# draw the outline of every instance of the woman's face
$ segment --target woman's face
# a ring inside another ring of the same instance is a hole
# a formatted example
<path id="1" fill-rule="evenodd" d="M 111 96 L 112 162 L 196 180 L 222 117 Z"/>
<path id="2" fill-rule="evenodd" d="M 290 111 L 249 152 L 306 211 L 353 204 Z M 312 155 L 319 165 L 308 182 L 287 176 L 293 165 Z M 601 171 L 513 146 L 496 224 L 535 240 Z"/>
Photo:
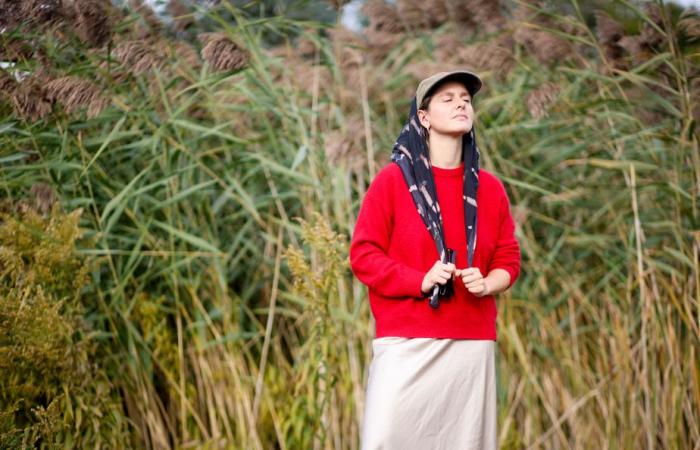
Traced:
<path id="1" fill-rule="evenodd" d="M 457 81 L 448 81 L 439 86 L 432 96 L 427 110 L 418 110 L 417 115 L 422 125 L 432 133 L 436 133 L 460 136 L 470 131 L 472 127 L 474 118 L 474 113 L 471 101 L 471 96 L 465 86 L 461 83 Z"/>

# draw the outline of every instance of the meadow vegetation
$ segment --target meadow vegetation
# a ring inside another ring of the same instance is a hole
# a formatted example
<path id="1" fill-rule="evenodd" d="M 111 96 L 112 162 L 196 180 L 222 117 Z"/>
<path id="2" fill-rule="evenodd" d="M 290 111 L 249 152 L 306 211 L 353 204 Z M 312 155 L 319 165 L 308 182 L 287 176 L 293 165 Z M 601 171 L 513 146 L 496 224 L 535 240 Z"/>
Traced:
<path id="1" fill-rule="evenodd" d="M 697 448 L 700 444 L 700 155 L 698 140 L 700 113 L 700 18 L 697 11 L 660 3 L 449 0 L 368 0 L 361 9 L 368 22 L 362 35 L 333 24 L 284 16 L 260 17 L 226 2 L 204 9 L 172 2 L 173 21 L 165 25 L 137 0 L 118 8 L 100 0 L 0 1 L 0 124 L 0 448 L 128 448 L 355 449 L 358 445 L 373 327 L 365 287 L 352 276 L 346 254 L 356 215 L 368 183 L 389 158 L 418 81 L 434 71 L 465 67 L 479 72 L 486 84 L 475 98 L 476 128 L 484 166 L 504 181 L 512 204 L 523 258 L 520 280 L 498 299 L 498 403 L 500 448 Z"/>

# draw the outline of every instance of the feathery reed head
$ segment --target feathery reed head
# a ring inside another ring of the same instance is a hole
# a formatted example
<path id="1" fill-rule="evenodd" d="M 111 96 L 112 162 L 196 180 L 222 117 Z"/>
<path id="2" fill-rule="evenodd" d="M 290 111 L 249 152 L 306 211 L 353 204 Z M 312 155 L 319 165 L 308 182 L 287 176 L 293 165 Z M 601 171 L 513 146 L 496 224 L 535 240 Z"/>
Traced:
<path id="1" fill-rule="evenodd" d="M 215 32 L 211 33 L 201 33 L 197 36 L 204 45 L 201 52 L 202 58 L 212 67 L 214 71 L 223 71 L 238 70 L 243 68 L 247 65 L 248 59 L 247 52 L 230 38 L 226 33 L 220 32 Z"/>
<path id="2" fill-rule="evenodd" d="M 85 43 L 92 46 L 97 47 L 104 45 L 110 40 L 112 32 L 111 4 L 106 0 L 75 0 L 73 3 L 75 26 L 75 30 L 79 38 Z"/>
<path id="3" fill-rule="evenodd" d="M 87 107 L 88 111 L 88 117 L 96 117 L 109 103 L 109 99 L 103 96 L 100 88 L 93 82 L 72 76 L 67 76 L 52 80 L 46 84 L 47 97 L 52 101 L 61 104 L 66 112 L 71 113 L 75 112 L 83 107 Z"/>
<path id="4" fill-rule="evenodd" d="M 156 52 L 152 45 L 145 41 L 141 40 L 129 40 L 117 44 L 113 51 L 113 55 L 124 67 L 129 69 L 135 75 L 139 75 L 153 68 L 158 67 L 162 64 L 162 59 Z"/>
<path id="5" fill-rule="evenodd" d="M 45 118 L 52 112 L 52 101 L 48 98 L 44 84 L 45 80 L 38 76 L 32 76 L 19 83 L 17 83 L 14 90 L 10 93 L 10 99 L 14 110 L 17 115 L 25 120 L 34 121 Z"/>

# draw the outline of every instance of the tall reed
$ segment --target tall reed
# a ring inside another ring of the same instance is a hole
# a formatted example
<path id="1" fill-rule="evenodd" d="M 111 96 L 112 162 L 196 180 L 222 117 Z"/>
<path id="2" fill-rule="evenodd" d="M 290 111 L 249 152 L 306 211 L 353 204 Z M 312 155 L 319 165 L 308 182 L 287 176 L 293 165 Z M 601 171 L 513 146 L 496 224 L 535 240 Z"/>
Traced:
<path id="1" fill-rule="evenodd" d="M 434 11 L 446 10 L 430 23 L 413 2 L 397 4 L 368 2 L 369 27 L 363 38 L 340 27 L 283 18 L 253 18 L 228 3 L 203 13 L 202 34 L 183 41 L 160 29 L 147 13 L 118 15 L 111 44 L 85 30 L 75 35 L 60 21 L 43 19 L 51 31 L 36 41 L 41 53 L 15 58 L 15 69 L 32 71 L 30 77 L 19 82 L 11 71 L 0 76 L 2 189 L 14 209 L 23 198 L 42 198 L 36 183 L 50 183 L 66 213 L 82 207 L 80 222 L 91 242 L 79 245 L 79 256 L 97 258 L 86 293 L 91 330 L 100 338 L 92 375 L 118 392 L 122 403 L 101 419 L 119 448 L 358 448 L 372 326 L 366 290 L 347 268 L 347 245 L 364 191 L 388 157 L 418 80 L 433 71 L 466 66 L 478 70 L 487 83 L 475 102 L 484 166 L 503 179 L 511 199 L 523 255 L 521 279 L 498 299 L 498 402 L 501 448 L 693 448 L 700 444 L 700 374 L 697 350 L 700 339 L 700 273 L 698 103 L 697 15 L 654 2 L 642 7 L 622 0 L 594 17 L 576 1 L 564 5 L 567 15 L 540 2 L 505 3 L 505 10 L 483 9 L 479 18 L 448 11 L 476 10 L 482 2 L 430 3 Z M 25 28 L 1 42 L 22 55 Z M 19 429 L 14 412 L 3 406 L 0 423 Z M 287 38 L 285 45 L 269 47 L 269 33 Z M 60 49 L 49 40 L 55 31 L 64 42 Z M 105 442 L 88 435 L 84 442 Z M 63 426 L 76 425 L 71 415 Z"/>

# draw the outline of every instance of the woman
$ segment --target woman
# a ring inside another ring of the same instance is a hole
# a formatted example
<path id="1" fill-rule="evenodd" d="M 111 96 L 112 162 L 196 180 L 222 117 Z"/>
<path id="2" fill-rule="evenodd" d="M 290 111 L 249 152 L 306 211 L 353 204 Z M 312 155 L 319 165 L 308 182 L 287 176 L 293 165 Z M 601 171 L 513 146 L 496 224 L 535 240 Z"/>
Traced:
<path id="1" fill-rule="evenodd" d="M 512 286 L 520 272 L 520 248 L 515 236 L 509 200 L 502 182 L 492 173 L 479 168 L 479 155 L 474 128 L 473 97 L 482 86 L 481 78 L 469 71 L 440 72 L 419 82 L 409 116 L 394 146 L 392 160 L 372 180 L 362 203 L 350 245 L 350 261 L 353 272 L 369 289 L 370 304 L 376 327 L 367 388 L 367 397 L 361 436 L 362 449 L 495 449 L 497 445 L 495 355 L 497 310 L 494 296 Z"/>

